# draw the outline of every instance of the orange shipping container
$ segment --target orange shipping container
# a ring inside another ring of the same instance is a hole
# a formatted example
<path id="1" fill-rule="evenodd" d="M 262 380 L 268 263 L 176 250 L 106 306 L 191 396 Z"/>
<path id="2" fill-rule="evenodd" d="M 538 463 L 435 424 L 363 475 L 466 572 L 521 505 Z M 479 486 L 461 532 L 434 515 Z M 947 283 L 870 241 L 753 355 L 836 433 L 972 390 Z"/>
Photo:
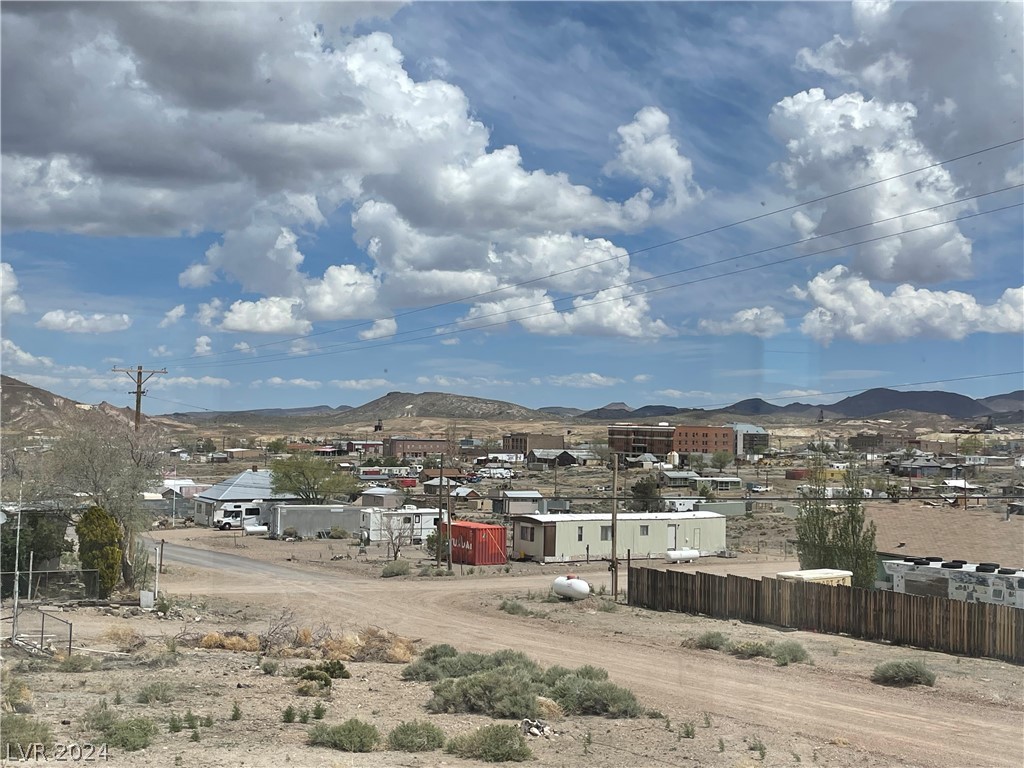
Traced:
<path id="1" fill-rule="evenodd" d="M 451 524 L 452 536 L 452 562 L 475 566 L 488 565 L 501 565 L 507 563 L 506 544 L 506 531 L 505 526 L 457 520 Z"/>

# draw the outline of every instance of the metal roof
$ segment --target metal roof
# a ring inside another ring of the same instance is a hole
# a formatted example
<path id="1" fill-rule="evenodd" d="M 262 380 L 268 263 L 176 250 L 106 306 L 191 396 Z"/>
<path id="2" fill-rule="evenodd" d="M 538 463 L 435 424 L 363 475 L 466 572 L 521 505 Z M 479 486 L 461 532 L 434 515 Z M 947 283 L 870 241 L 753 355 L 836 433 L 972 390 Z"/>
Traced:
<path id="1" fill-rule="evenodd" d="M 617 515 L 619 521 L 654 521 L 726 518 L 723 514 L 705 511 L 691 511 L 689 512 L 630 513 L 621 513 Z M 567 513 L 563 514 L 526 514 L 512 515 L 512 519 L 528 519 L 537 523 L 556 522 L 580 522 L 611 521 L 611 513 L 590 513 L 582 514 Z"/>
<path id="2" fill-rule="evenodd" d="M 543 498 L 543 494 L 539 491 L 535 490 L 501 490 L 502 498 L 515 499 L 538 499 Z"/>
<path id="3" fill-rule="evenodd" d="M 223 480 L 192 498 L 204 502 L 250 501 L 256 499 L 275 500 L 292 499 L 297 497 L 290 494 L 272 494 L 271 470 L 246 470 L 230 478 Z"/>

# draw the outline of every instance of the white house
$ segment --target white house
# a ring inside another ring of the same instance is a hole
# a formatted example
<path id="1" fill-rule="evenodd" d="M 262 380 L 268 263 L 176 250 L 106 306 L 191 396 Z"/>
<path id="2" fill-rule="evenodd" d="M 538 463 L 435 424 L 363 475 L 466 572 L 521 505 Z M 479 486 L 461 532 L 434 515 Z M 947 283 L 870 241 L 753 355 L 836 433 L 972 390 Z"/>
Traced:
<path id="1" fill-rule="evenodd" d="M 560 562 L 607 558 L 611 556 L 612 514 L 590 513 L 586 514 L 529 514 L 512 516 L 511 521 L 513 529 L 513 557 L 541 562 Z M 668 550 L 695 549 L 707 554 L 726 550 L 726 517 L 720 514 L 703 511 L 686 512 L 624 513 L 617 515 L 617 545 L 620 558 L 625 558 L 628 549 L 632 557 L 643 558 L 662 557 Z"/>

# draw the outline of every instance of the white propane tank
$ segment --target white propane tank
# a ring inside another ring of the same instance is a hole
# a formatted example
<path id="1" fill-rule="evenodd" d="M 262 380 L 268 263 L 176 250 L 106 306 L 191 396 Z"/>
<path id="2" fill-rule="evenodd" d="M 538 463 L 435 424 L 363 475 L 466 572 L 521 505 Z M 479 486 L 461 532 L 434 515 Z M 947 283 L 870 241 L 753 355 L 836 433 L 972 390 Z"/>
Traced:
<path id="1" fill-rule="evenodd" d="M 697 560 L 700 556 L 700 551 L 693 549 L 681 549 L 683 550 L 668 551 L 665 555 L 665 560 L 669 563 L 692 562 Z"/>
<path id="2" fill-rule="evenodd" d="M 574 600 L 580 600 L 589 597 L 590 593 L 590 586 L 588 582 L 571 574 L 567 576 L 560 576 L 555 579 L 552 588 L 553 592 L 558 596 Z"/>
<path id="3" fill-rule="evenodd" d="M 256 535 L 267 534 L 269 531 L 269 527 L 263 523 L 258 525 L 248 525 L 244 526 L 244 531 L 246 535 Z"/>

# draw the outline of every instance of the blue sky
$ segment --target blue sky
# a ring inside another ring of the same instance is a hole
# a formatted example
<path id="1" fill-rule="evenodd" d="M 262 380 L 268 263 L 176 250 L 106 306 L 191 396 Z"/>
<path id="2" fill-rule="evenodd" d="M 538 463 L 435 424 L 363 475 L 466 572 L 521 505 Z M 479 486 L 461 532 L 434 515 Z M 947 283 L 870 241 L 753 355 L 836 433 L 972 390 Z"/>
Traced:
<path id="1" fill-rule="evenodd" d="M 539 405 L 596 407 L 612 401 L 706 407 L 750 397 L 831 403 L 841 392 L 914 383 L 983 397 L 1021 387 L 1024 364 L 1024 265 L 1022 261 L 1022 13 L 1020 4 L 893 3 L 620 3 L 206 4 L 5 4 L 2 17 L 3 372 L 79 401 L 129 404 L 130 381 L 111 367 L 168 368 L 150 382 L 146 412 L 360 404 L 393 390 L 453 392 Z"/>

